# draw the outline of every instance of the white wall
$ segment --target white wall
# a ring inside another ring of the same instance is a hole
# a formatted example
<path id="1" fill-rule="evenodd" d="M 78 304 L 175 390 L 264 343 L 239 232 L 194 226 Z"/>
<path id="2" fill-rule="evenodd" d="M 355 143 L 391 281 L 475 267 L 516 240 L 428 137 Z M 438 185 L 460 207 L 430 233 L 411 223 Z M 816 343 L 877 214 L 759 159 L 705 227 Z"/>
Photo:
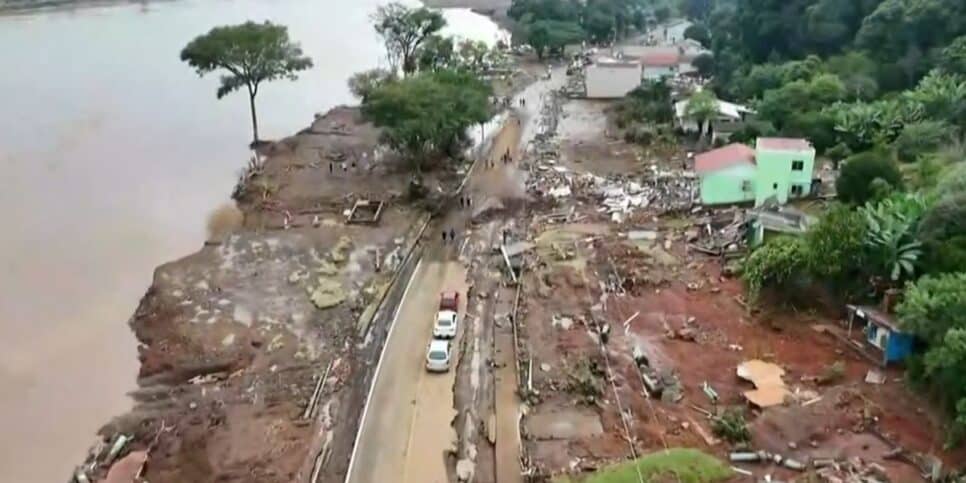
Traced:
<path id="1" fill-rule="evenodd" d="M 640 66 L 628 67 L 630 66 L 612 67 L 596 64 L 592 64 L 586 68 L 586 74 L 585 81 L 588 98 L 603 99 L 624 97 L 628 93 L 640 85 L 642 75 Z"/>

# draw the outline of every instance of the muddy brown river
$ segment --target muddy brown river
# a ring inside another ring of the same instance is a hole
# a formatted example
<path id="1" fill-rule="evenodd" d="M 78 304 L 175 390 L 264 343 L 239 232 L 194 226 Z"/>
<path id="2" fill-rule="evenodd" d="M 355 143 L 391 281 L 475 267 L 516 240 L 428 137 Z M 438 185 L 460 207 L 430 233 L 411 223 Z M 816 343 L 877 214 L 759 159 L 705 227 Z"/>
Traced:
<path id="1" fill-rule="evenodd" d="M 250 135 L 247 100 L 242 93 L 215 100 L 216 78 L 199 79 L 177 56 L 190 39 L 216 25 L 266 19 L 285 24 L 317 65 L 295 82 L 278 82 L 262 87 L 258 101 L 262 138 L 287 136 L 308 124 L 315 113 L 352 100 L 345 83 L 351 73 L 380 65 L 383 51 L 367 19 L 380 0 L 178 0 L 170 2 L 60 10 L 0 17 L 0 323 L 0 482 L 64 482 L 72 467 L 82 459 L 99 426 L 130 407 L 126 392 L 134 388 L 137 369 L 136 342 L 125 324 L 148 285 L 154 266 L 197 250 L 204 238 L 205 217 L 212 209 L 227 200 L 237 172 L 247 160 Z M 491 41 L 498 35 L 496 25 L 464 9 L 446 12 L 453 33 Z"/>

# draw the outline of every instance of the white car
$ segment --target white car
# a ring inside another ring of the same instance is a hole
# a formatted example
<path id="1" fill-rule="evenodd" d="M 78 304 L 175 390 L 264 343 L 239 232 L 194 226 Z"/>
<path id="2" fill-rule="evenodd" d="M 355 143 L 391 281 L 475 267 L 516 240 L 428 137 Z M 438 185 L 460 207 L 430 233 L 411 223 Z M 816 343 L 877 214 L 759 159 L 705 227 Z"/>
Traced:
<path id="1" fill-rule="evenodd" d="M 451 310 L 442 310 L 437 313 L 436 321 L 433 328 L 433 337 L 441 339 L 450 339 L 456 337 L 458 324 L 458 316 L 456 312 Z"/>
<path id="2" fill-rule="evenodd" d="M 429 372 L 448 372 L 450 365 L 450 342 L 447 340 L 434 339 L 429 345 L 426 360 L 426 367 Z"/>

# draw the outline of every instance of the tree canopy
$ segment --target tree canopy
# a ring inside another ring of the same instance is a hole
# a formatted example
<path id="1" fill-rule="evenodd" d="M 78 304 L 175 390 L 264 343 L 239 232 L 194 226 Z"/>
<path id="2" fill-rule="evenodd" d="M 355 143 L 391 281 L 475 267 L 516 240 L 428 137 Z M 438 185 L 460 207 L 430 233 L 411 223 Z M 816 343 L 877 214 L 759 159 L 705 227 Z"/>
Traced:
<path id="1" fill-rule="evenodd" d="M 296 80 L 298 72 L 308 69 L 313 65 L 311 59 L 303 53 L 299 45 L 290 40 L 286 27 L 268 22 L 261 23 L 247 22 L 239 25 L 216 27 L 188 43 L 180 53 L 180 59 L 194 68 L 200 77 L 217 70 L 225 72 L 220 79 L 220 85 L 216 93 L 218 99 L 245 86 L 249 95 L 254 142 L 259 141 L 255 99 L 262 82 L 281 79 Z"/>
<path id="2" fill-rule="evenodd" d="M 376 68 L 354 74 L 348 81 L 349 88 L 353 95 L 360 99 L 364 103 L 372 91 L 384 83 L 394 79 L 394 75 L 387 70 Z"/>
<path id="3" fill-rule="evenodd" d="M 384 141 L 411 161 L 417 172 L 421 170 L 427 158 L 442 154 L 452 154 L 464 139 L 467 127 L 487 121 L 490 115 L 489 108 L 490 87 L 469 72 L 443 70 L 421 73 L 396 81 L 383 83 L 372 90 L 362 104 L 363 114 L 376 125 L 383 128 Z"/>
<path id="4" fill-rule="evenodd" d="M 627 35 L 634 29 L 640 29 L 645 25 L 646 15 L 650 2 L 646 0 L 588 0 L 584 2 L 573 0 L 513 0 L 507 14 L 517 22 L 513 39 L 517 42 L 530 44 L 541 58 L 545 55 L 559 53 L 565 45 L 588 40 L 599 42 L 608 42 Z"/>
<path id="5" fill-rule="evenodd" d="M 724 99 L 754 105 L 760 118 L 732 135 L 731 141 L 744 141 L 762 132 L 808 138 L 820 153 L 836 161 L 844 159 L 836 184 L 840 204 L 824 213 L 803 239 L 776 239 L 755 250 L 746 260 L 744 276 L 752 296 L 763 287 L 797 282 L 834 286 L 834 292 L 870 302 L 885 289 L 908 282 L 899 320 L 927 343 L 927 354 L 909 361 L 911 379 L 927 382 L 950 409 L 958 410 L 951 434 L 966 435 L 966 389 L 950 391 L 948 387 L 966 388 L 966 325 L 957 314 L 966 313 L 966 172 L 963 137 L 966 132 L 966 1 L 952 0 L 720 0 L 704 15 L 689 15 L 708 27 L 713 60 L 712 89 Z M 685 12 L 703 10 L 698 0 L 681 0 Z"/>
<path id="6" fill-rule="evenodd" d="M 692 39 L 700 43 L 702 46 L 709 47 L 711 42 L 710 33 L 707 27 L 702 24 L 693 24 L 686 29 L 684 33 L 685 38 Z"/>
<path id="7" fill-rule="evenodd" d="M 438 32 L 447 24 L 440 12 L 423 7 L 415 8 L 408 7 L 400 3 L 393 2 L 379 7 L 372 18 L 376 32 L 382 37 L 385 45 L 389 62 L 394 69 L 401 69 L 405 75 L 415 72 L 418 68 L 416 54 L 421 45 Z"/>
<path id="8" fill-rule="evenodd" d="M 874 185 L 875 180 L 881 180 L 893 187 L 902 187 L 902 177 L 895 162 L 891 158 L 890 154 L 880 149 L 856 154 L 845 160 L 839 177 L 836 182 L 836 188 L 839 199 L 847 203 L 861 205 L 875 198 L 876 192 Z"/>
<path id="9" fill-rule="evenodd" d="M 911 376 L 913 380 L 924 381 L 941 390 L 937 391 L 939 397 L 957 415 L 949 432 L 949 443 L 954 444 L 966 436 L 966 273 L 960 272 L 923 277 L 907 286 L 903 299 L 896 309 L 900 322 L 905 329 L 927 342 L 929 348 L 920 362 L 912 365 Z"/>

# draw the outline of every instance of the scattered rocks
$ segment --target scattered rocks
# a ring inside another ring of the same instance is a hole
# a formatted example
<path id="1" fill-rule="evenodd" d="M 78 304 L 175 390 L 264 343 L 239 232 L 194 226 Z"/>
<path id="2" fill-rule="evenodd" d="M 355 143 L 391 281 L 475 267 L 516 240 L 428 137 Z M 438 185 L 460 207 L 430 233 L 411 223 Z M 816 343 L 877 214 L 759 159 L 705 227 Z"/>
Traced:
<path id="1" fill-rule="evenodd" d="M 315 287 L 310 286 L 306 289 L 313 304 L 319 309 L 324 309 L 336 306 L 340 304 L 345 300 L 346 296 L 340 284 L 336 281 L 320 277 Z"/>

